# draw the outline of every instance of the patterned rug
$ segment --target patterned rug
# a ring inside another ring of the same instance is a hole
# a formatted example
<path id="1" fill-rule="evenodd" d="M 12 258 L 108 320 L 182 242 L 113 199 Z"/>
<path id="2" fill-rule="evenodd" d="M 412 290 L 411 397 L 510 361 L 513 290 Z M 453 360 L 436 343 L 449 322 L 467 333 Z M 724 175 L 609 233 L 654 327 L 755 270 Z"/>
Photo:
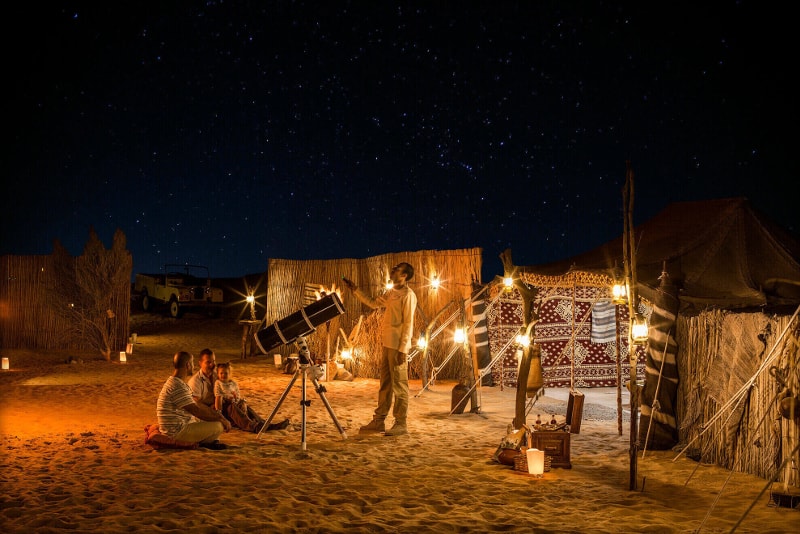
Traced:
<path id="1" fill-rule="evenodd" d="M 609 321 L 616 325 L 615 315 L 609 316 L 608 300 L 603 289 L 594 287 L 541 288 L 540 318 L 534 329 L 535 342 L 541 345 L 545 387 L 571 387 L 580 388 L 617 386 L 618 357 L 624 381 L 629 374 L 627 336 L 628 314 L 627 307 L 619 305 L 620 321 L 620 354 L 617 356 L 616 328 L 609 328 Z M 514 342 L 503 351 L 508 340 L 516 336 L 522 324 L 522 301 L 518 292 L 513 291 L 500 297 L 487 313 L 490 351 L 493 356 L 503 353 L 491 370 L 494 383 L 516 388 L 520 351 Z M 638 348 L 637 376 L 643 376 L 645 363 L 645 351 Z"/>

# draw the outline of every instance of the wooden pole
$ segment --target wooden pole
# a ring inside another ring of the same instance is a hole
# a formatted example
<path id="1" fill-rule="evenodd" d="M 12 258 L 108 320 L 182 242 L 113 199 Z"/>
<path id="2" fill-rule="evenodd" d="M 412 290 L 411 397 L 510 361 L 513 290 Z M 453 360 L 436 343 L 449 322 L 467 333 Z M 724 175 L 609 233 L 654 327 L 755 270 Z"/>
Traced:
<path id="1" fill-rule="evenodd" d="M 528 334 L 535 323 L 534 301 L 538 291 L 522 282 L 516 275 L 517 270 L 513 263 L 511 249 L 506 249 L 499 255 L 503 264 L 505 277 L 512 277 L 514 286 L 519 292 L 523 300 L 523 326 Z M 525 347 L 523 351 L 523 356 L 518 375 L 517 388 L 515 399 L 515 417 L 513 423 L 514 429 L 519 429 L 526 424 L 526 415 L 525 410 L 527 398 L 527 381 L 530 369 L 531 357 L 531 347 Z"/>
<path id="2" fill-rule="evenodd" d="M 615 351 L 616 359 L 617 385 L 617 413 L 618 435 L 622 437 L 623 431 L 622 395 L 622 378 L 621 355 L 621 351 L 620 342 L 621 344 L 619 321 L 620 323 L 620 317 L 619 306 L 615 304 L 615 320 L 616 324 L 615 333 L 616 347 Z"/>
<path id="3" fill-rule="evenodd" d="M 577 303 L 576 302 L 576 275 L 573 271 L 572 276 L 572 337 L 570 377 L 570 391 L 575 392 L 574 376 L 575 370 L 575 363 L 576 351 L 575 346 L 577 337 L 575 320 Z"/>
<path id="4" fill-rule="evenodd" d="M 636 274 L 635 243 L 633 225 L 634 185 L 634 174 L 629 161 L 626 161 L 626 179 L 623 195 L 624 217 L 624 228 L 623 249 L 626 279 L 629 283 L 629 298 L 628 303 L 630 320 L 634 319 L 638 306 L 638 298 Z M 631 417 L 629 454 L 630 469 L 629 476 L 629 489 L 634 491 L 637 487 L 638 437 L 638 398 L 637 373 L 637 354 L 636 347 L 632 342 L 632 333 L 629 325 L 628 345 L 629 349 L 630 377 L 629 384 Z"/>

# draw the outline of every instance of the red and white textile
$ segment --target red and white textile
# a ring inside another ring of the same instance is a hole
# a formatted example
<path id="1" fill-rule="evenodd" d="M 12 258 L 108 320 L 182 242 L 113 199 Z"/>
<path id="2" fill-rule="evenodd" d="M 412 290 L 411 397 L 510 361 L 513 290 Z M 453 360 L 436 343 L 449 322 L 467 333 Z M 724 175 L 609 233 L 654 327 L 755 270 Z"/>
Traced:
<path id="1" fill-rule="evenodd" d="M 608 302 L 607 289 L 584 286 L 539 288 L 536 304 L 539 309 L 539 320 L 534 328 L 534 342 L 540 343 L 545 387 L 572 387 L 577 388 L 617 386 L 617 373 L 616 336 L 605 342 L 592 343 L 592 313 L 597 302 Z M 507 341 L 518 333 L 522 324 L 522 301 L 519 292 L 515 290 L 501 296 L 487 312 L 491 356 L 496 357 Z M 513 342 L 492 368 L 493 383 L 509 387 L 516 387 L 518 373 L 517 345 Z M 629 375 L 627 331 L 628 311 L 626 306 L 619 306 L 620 320 L 620 355 L 623 382 Z M 640 349 L 636 374 L 643 377 L 645 358 L 644 351 Z M 608 319 L 607 306 L 601 306 L 602 319 L 605 323 Z M 573 331 L 575 338 L 574 350 L 572 343 Z M 573 301 L 576 307 L 573 315 Z M 606 331 L 605 339 L 610 339 Z"/>

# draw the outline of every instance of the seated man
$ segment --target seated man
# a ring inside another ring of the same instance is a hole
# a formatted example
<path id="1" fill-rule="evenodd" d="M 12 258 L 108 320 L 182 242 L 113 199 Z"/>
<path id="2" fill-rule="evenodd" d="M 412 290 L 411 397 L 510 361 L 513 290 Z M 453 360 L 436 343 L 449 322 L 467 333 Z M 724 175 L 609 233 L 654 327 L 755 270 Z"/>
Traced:
<path id="1" fill-rule="evenodd" d="M 217 450 L 228 448 L 217 440 L 223 432 L 228 432 L 231 428 L 230 422 L 217 412 L 205 405 L 196 401 L 192 397 L 192 392 L 185 379 L 193 373 L 193 357 L 189 352 L 182 351 L 176 353 L 173 358 L 174 371 L 164 384 L 158 398 L 157 407 L 157 414 L 159 431 L 177 441 L 195 443 L 202 447 Z"/>
<path id="2" fill-rule="evenodd" d="M 215 400 L 214 391 L 214 384 L 216 376 L 215 369 L 216 365 L 215 358 L 215 354 L 210 348 L 205 348 L 200 352 L 199 361 L 199 371 L 190 377 L 188 381 L 194 400 L 211 408 L 213 408 Z"/>
<path id="3" fill-rule="evenodd" d="M 191 389 L 194 400 L 198 403 L 206 406 L 213 410 L 215 406 L 215 383 L 217 379 L 215 370 L 216 366 L 216 355 L 210 348 L 205 348 L 200 353 L 199 366 L 200 370 L 189 379 L 188 384 Z M 238 428 L 249 431 L 260 432 L 261 425 L 255 429 L 248 423 L 252 421 L 263 423 L 264 419 L 257 414 L 249 405 L 245 404 L 241 414 L 228 412 L 223 414 Z M 289 426 L 290 422 L 288 418 L 281 422 L 269 424 L 265 430 L 282 430 Z"/>

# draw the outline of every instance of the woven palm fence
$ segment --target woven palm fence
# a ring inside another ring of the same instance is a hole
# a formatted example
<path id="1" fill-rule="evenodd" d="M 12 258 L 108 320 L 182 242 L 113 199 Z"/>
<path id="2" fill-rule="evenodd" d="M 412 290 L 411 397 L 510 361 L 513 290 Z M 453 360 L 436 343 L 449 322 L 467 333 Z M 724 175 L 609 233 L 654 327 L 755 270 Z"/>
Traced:
<path id="1" fill-rule="evenodd" d="M 789 391 L 798 396 L 800 390 L 800 371 L 798 371 L 800 324 L 796 316 L 744 313 L 717 310 L 703 312 L 695 316 L 679 316 L 677 328 L 679 383 L 678 398 L 678 413 L 681 448 L 688 455 L 702 462 L 720 465 L 734 471 L 748 473 L 794 486 L 800 486 L 796 466 L 798 458 L 786 460 L 800 437 L 797 418 L 792 420 L 782 416 L 779 409 L 780 399 Z M 789 468 L 779 469 L 785 460 Z"/>
<path id="2" fill-rule="evenodd" d="M 18 256 L 6 255 L 0 257 L 0 347 L 7 348 L 43 349 L 47 350 L 62 349 L 91 351 L 97 348 L 90 340 L 90 332 L 81 333 L 81 327 L 64 315 L 55 313 L 47 289 L 60 282 L 56 278 L 57 269 L 54 264 L 54 256 L 44 255 Z M 109 300 L 108 327 L 111 333 L 112 349 L 124 350 L 128 339 L 131 289 L 128 281 L 116 287 Z M 129 281 L 132 268 L 132 264 L 128 256 L 126 267 Z M 81 257 L 70 258 L 77 263 L 85 260 Z"/>
<path id="3" fill-rule="evenodd" d="M 354 356 L 353 370 L 357 376 L 374 378 L 379 377 L 377 359 L 381 351 L 379 326 L 382 310 L 372 310 L 364 306 L 345 289 L 341 280 L 343 276 L 354 281 L 365 294 L 376 296 L 383 292 L 392 267 L 401 262 L 407 262 L 415 268 L 415 275 L 408 285 L 417 294 L 418 308 L 415 317 L 414 340 L 425 330 L 429 320 L 436 316 L 442 308 L 469 297 L 473 282 L 480 283 L 481 263 L 481 248 L 451 250 L 430 250 L 411 252 L 390 253 L 361 259 L 303 260 L 270 259 L 268 269 L 267 307 L 265 315 L 265 325 L 282 320 L 308 305 L 312 298 L 313 288 L 319 288 L 327 292 L 339 291 L 346 312 L 317 327 L 314 333 L 305 338 L 313 357 L 336 361 L 341 349 L 351 342 Z M 457 359 L 444 370 L 440 378 L 459 378 L 471 364 L 468 358 Z M 444 333 L 430 348 L 429 355 L 432 365 L 436 365 L 446 358 L 446 342 Z M 420 358 L 414 358 L 409 367 L 409 377 L 419 377 Z M 274 351 L 286 355 L 297 352 L 297 346 L 283 346 Z M 441 280 L 441 286 L 436 288 L 430 283 L 435 279 Z"/>

